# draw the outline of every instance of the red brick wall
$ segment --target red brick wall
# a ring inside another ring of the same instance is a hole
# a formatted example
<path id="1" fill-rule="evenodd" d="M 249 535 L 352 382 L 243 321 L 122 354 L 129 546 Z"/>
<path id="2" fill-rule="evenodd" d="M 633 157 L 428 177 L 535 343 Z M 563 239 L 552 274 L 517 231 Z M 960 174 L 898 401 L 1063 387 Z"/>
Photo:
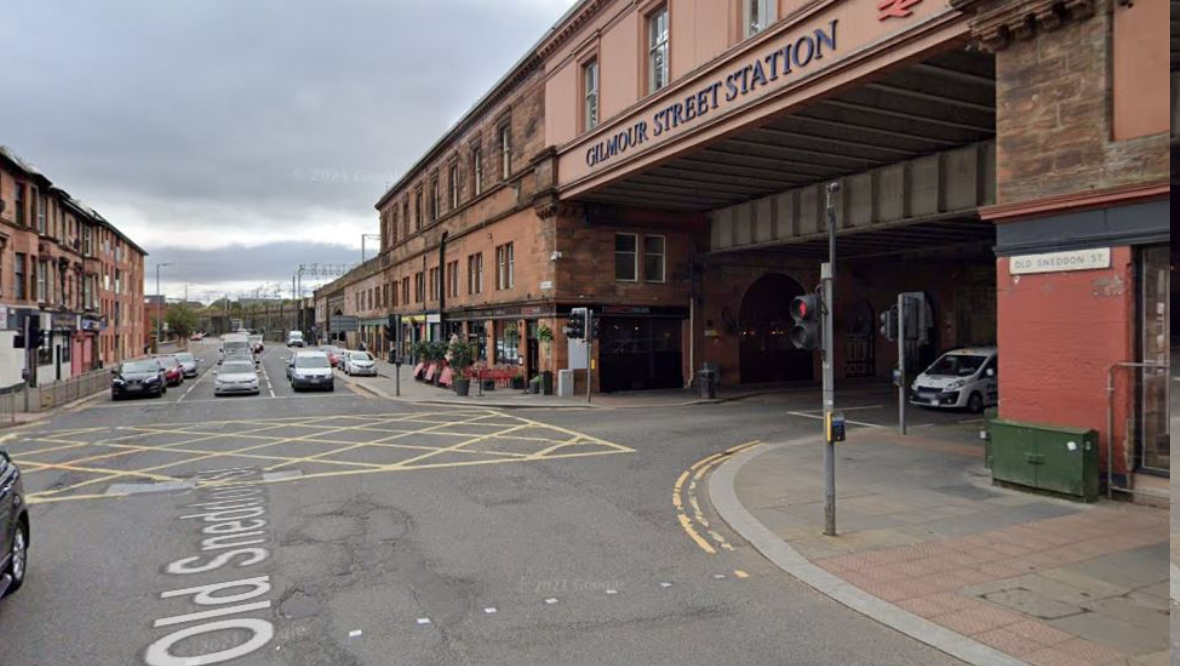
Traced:
<path id="1" fill-rule="evenodd" d="M 1106 449 L 1107 379 L 1110 366 L 1134 357 L 1134 336 L 1135 280 L 1132 249 L 1123 246 L 1112 251 L 1112 266 L 1109 270 L 1012 276 L 1007 258 L 999 259 L 998 281 L 1001 418 L 1095 429 L 1101 434 L 1101 451 L 1104 462 Z M 1116 432 L 1126 420 L 1129 395 L 1125 381 L 1120 383 L 1115 421 Z M 1116 472 L 1123 472 L 1123 454 L 1116 452 Z"/>

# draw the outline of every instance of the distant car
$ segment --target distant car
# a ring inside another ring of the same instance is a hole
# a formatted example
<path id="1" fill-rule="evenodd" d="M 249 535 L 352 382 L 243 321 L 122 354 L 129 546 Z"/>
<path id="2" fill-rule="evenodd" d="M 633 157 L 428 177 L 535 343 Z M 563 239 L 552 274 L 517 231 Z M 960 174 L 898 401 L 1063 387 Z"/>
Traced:
<path id="1" fill-rule="evenodd" d="M 264 340 L 262 335 L 251 335 L 247 337 L 254 354 L 261 354 L 264 350 Z"/>
<path id="2" fill-rule="evenodd" d="M 26 577 L 28 561 L 28 549 L 30 542 L 30 523 L 21 475 L 20 471 L 7 452 L 0 448 L 0 597 L 16 592 L 23 584 Z"/>
<path id="3" fill-rule="evenodd" d="M 197 332 L 199 333 L 194 333 L 190 336 L 189 340 L 194 342 L 198 342 L 202 341 L 205 337 L 203 333 Z"/>
<path id="4" fill-rule="evenodd" d="M 192 353 L 177 353 L 175 356 L 182 366 L 185 378 L 194 378 L 198 376 L 199 372 L 199 361 Z"/>
<path id="5" fill-rule="evenodd" d="M 287 376 L 294 391 L 305 389 L 315 388 L 334 392 L 334 377 L 332 368 L 325 353 L 316 351 L 297 352 L 292 358 L 287 367 Z"/>
<path id="6" fill-rule="evenodd" d="M 226 360 L 217 372 L 215 381 L 214 392 L 215 396 L 234 394 L 249 394 L 256 395 L 260 393 L 259 379 L 253 362 L 249 360 L 235 360 Z"/>
<path id="7" fill-rule="evenodd" d="M 184 368 L 174 354 L 156 357 L 165 373 L 165 378 L 168 386 L 178 386 L 184 383 Z"/>
<path id="8" fill-rule="evenodd" d="M 340 356 L 342 352 L 338 347 L 328 345 L 320 347 L 319 351 L 324 352 L 328 357 L 330 365 L 335 368 L 336 367 Z"/>
<path id="9" fill-rule="evenodd" d="M 344 371 L 346 362 L 351 351 L 345 348 L 339 348 L 333 366 L 335 368 Z"/>
<path id="10" fill-rule="evenodd" d="M 944 354 L 914 380 L 909 391 L 910 402 L 919 406 L 935 408 L 963 408 L 976 413 L 981 412 L 988 406 L 998 404 L 998 351 L 996 347 L 980 347 L 954 350 Z"/>
<path id="11" fill-rule="evenodd" d="M 290 331 L 287 336 L 287 347 L 296 347 L 301 348 L 305 346 L 304 337 L 302 331 Z"/>
<path id="12" fill-rule="evenodd" d="M 156 359 L 150 358 L 123 362 L 112 369 L 112 382 L 111 387 L 112 399 L 116 400 L 135 395 L 152 395 L 159 397 L 167 393 L 167 384 L 164 369 Z"/>
<path id="13" fill-rule="evenodd" d="M 375 360 L 368 352 L 360 351 L 348 352 L 346 356 L 344 372 L 350 376 L 378 376 Z"/>

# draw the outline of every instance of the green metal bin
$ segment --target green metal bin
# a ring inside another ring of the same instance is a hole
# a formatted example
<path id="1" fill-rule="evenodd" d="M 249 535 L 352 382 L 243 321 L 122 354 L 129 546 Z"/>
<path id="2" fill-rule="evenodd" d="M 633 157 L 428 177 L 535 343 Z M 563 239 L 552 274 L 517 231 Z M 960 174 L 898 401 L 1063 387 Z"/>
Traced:
<path id="1" fill-rule="evenodd" d="M 997 418 L 990 420 L 990 458 L 992 474 L 995 481 L 1046 491 L 1088 501 L 1096 501 L 1099 491 L 1098 432 L 1091 430 L 1011 421 Z"/>

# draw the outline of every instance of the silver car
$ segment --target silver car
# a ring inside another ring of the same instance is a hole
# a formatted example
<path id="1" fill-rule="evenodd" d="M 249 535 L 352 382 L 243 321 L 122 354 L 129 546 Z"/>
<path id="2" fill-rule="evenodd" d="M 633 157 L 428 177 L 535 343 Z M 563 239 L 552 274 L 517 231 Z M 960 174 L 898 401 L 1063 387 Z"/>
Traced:
<path id="1" fill-rule="evenodd" d="M 253 363 L 248 360 L 226 360 L 216 374 L 214 396 L 220 396 L 234 394 L 247 394 L 256 395 L 260 394 L 259 378 Z"/>
<path id="2" fill-rule="evenodd" d="M 347 352 L 344 370 L 347 375 L 354 376 L 377 376 L 378 373 L 374 358 L 368 352 L 360 351 Z"/>
<path id="3" fill-rule="evenodd" d="M 198 376 L 199 372 L 199 361 L 192 353 L 179 353 L 175 355 L 182 367 L 185 378 L 194 378 Z"/>

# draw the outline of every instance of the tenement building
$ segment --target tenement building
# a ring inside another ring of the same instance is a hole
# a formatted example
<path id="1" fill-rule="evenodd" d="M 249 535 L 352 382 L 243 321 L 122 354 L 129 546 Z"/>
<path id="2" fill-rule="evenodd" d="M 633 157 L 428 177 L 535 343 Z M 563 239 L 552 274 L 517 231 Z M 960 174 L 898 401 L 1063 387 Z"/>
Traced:
<path id="1" fill-rule="evenodd" d="M 145 340 L 142 313 L 145 252 L 97 212 L 80 202 L 6 148 L 0 146 L 0 389 L 20 384 L 42 385 L 62 380 L 129 358 L 142 355 Z"/>
<path id="2" fill-rule="evenodd" d="M 788 338 L 790 300 L 816 288 L 827 249 L 829 183 L 838 234 L 834 366 L 839 382 L 888 382 L 898 361 L 898 345 L 877 333 L 878 317 L 907 292 L 925 297 L 922 340 L 907 343 L 907 369 L 919 370 L 943 350 L 998 344 L 999 413 L 1009 419 L 1098 430 L 1104 470 L 1123 488 L 1138 474 L 1168 473 L 1167 391 L 1170 330 L 1169 175 L 1170 122 L 1168 5 L 1162 0 L 889 0 L 585 0 L 578 3 L 378 201 L 382 254 L 319 292 L 316 306 L 326 327 L 331 316 L 356 317 L 371 348 L 379 349 L 388 314 L 401 315 L 406 341 L 462 336 L 479 343 L 484 363 L 519 365 L 528 374 L 572 366 L 562 328 L 570 308 L 591 307 L 604 323 L 590 374 L 598 391 L 689 386 L 703 363 L 714 365 L 727 385 L 814 381 L 820 376 L 818 353 L 793 350 Z"/>

